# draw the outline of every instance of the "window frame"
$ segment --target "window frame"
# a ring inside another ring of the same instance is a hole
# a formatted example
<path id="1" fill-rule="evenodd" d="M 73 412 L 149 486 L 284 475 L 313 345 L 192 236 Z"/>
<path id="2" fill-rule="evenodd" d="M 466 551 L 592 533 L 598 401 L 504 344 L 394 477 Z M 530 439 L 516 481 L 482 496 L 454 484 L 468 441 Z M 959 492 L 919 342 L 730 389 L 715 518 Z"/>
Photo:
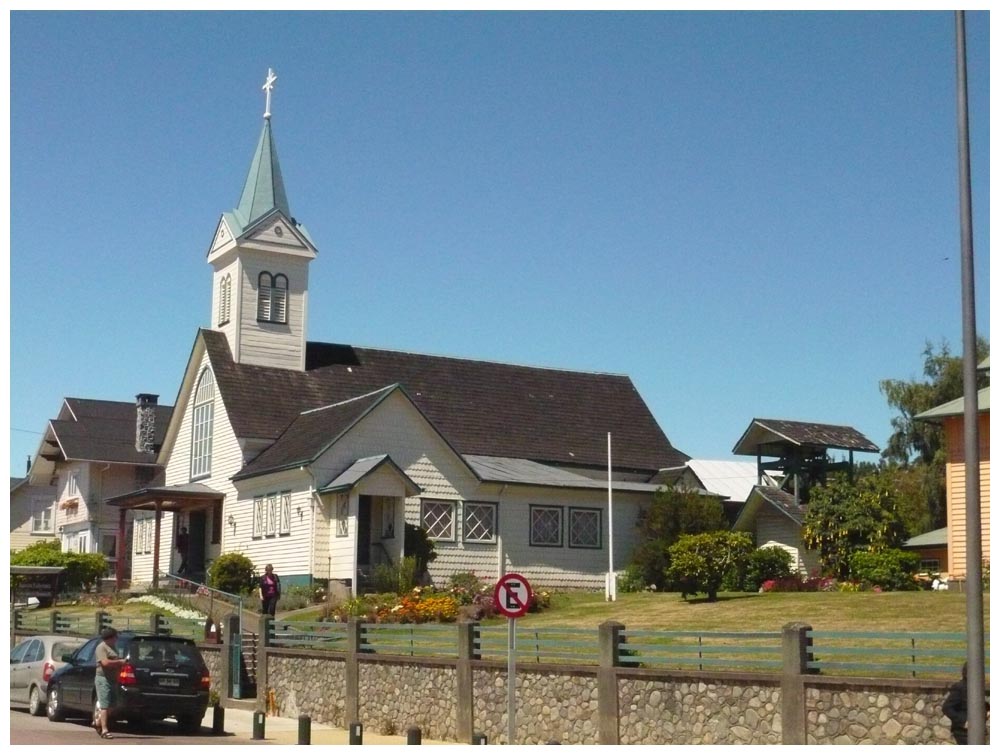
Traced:
<path id="1" fill-rule="evenodd" d="M 38 505 L 37 502 L 33 502 L 32 511 L 32 523 L 31 530 L 32 534 L 50 534 L 54 533 L 54 514 L 53 516 L 54 503 L 50 502 L 43 505 Z M 39 526 L 39 519 L 41 518 L 41 525 L 47 524 L 47 526 Z"/>
<path id="2" fill-rule="evenodd" d="M 258 273 L 257 310 L 257 319 L 258 323 L 287 324 L 288 320 L 288 296 L 289 288 L 288 277 L 282 273 L 271 273 L 265 270 Z"/>
<path id="3" fill-rule="evenodd" d="M 264 499 L 263 495 L 253 497 L 252 522 L 252 539 L 258 539 L 264 536 L 264 524 L 265 518 Z"/>
<path id="4" fill-rule="evenodd" d="M 349 537 L 349 525 L 350 497 L 347 495 L 339 495 L 334 503 L 336 523 L 335 537 Z"/>
<path id="5" fill-rule="evenodd" d="M 391 497 L 383 497 L 380 502 L 380 507 L 381 531 L 380 538 L 383 540 L 392 540 L 396 538 L 395 527 L 396 509 L 397 503 L 396 499 Z"/>
<path id="6" fill-rule="evenodd" d="M 266 537 L 274 537 L 277 533 L 279 513 L 278 508 L 278 496 L 276 492 L 266 494 L 266 502 L 265 513 L 266 517 L 264 533 Z"/>
<path id="7" fill-rule="evenodd" d="M 464 501 L 462 515 L 462 536 L 463 542 L 474 543 L 496 543 L 498 536 L 498 505 L 496 502 L 480 501 Z M 492 511 L 491 535 L 487 538 L 474 538 L 469 536 L 469 531 L 468 516 L 470 507 L 475 507 L 490 508 Z"/>
<path id="8" fill-rule="evenodd" d="M 599 508 L 578 506 L 573 506 L 568 508 L 567 525 L 567 544 L 569 548 L 591 550 L 601 550 L 603 546 L 603 510 Z M 597 545 L 588 545 L 574 544 L 573 539 L 573 516 L 578 513 L 596 514 L 597 526 L 597 537 L 598 541 Z"/>
<path id="9" fill-rule="evenodd" d="M 564 514 L 562 506 L 544 505 L 529 504 L 529 547 L 563 548 L 564 543 Z M 559 542 L 537 542 L 535 534 L 535 523 L 534 512 L 537 510 L 545 510 L 558 512 L 559 517 L 558 532 Z"/>
<path id="10" fill-rule="evenodd" d="M 444 499 L 421 499 L 420 522 L 420 526 L 426 530 L 429 539 L 442 542 L 456 542 L 457 531 L 456 522 L 456 501 Z M 426 519 L 428 506 L 444 506 L 449 508 L 450 530 L 450 536 L 447 537 L 431 535 L 430 529 L 426 524 Z"/>
<path id="11" fill-rule="evenodd" d="M 228 324 L 231 318 L 231 299 L 232 281 L 231 274 L 228 273 L 220 279 L 219 300 L 218 325 L 221 326 Z"/>
<path id="12" fill-rule="evenodd" d="M 214 431 L 214 409 L 216 393 L 214 375 L 210 367 L 205 367 L 200 374 L 195 388 L 192 409 L 191 443 L 189 477 L 190 481 L 208 478 L 212 473 L 212 458 Z M 211 380 L 210 386 L 205 380 Z"/>
<path id="13" fill-rule="evenodd" d="M 289 535 L 291 526 L 291 490 L 280 491 L 278 518 L 278 535 Z"/>

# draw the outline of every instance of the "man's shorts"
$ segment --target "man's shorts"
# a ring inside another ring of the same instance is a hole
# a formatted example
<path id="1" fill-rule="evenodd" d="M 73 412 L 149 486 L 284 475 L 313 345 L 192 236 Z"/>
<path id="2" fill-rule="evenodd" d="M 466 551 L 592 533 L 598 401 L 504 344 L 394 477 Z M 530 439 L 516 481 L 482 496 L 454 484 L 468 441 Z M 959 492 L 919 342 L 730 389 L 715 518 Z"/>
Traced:
<path id="1" fill-rule="evenodd" d="M 103 709 L 109 709 L 111 706 L 111 686 L 109 681 L 103 676 L 99 675 L 95 675 L 95 686 L 99 705 Z"/>

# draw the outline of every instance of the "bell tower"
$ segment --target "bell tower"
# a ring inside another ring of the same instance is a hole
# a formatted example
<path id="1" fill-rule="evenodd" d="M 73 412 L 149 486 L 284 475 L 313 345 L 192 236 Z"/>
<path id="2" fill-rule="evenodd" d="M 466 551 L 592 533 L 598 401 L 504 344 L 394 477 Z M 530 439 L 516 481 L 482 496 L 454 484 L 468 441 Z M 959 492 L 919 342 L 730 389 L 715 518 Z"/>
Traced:
<path id="1" fill-rule="evenodd" d="M 317 251 L 307 231 L 291 214 L 283 182 L 271 125 L 271 94 L 277 77 L 270 68 L 263 88 L 266 98 L 263 127 L 237 207 L 222 214 L 206 257 L 213 270 L 211 328 L 225 333 L 235 362 L 297 370 L 305 370 L 308 279 L 309 263 L 316 257 Z"/>

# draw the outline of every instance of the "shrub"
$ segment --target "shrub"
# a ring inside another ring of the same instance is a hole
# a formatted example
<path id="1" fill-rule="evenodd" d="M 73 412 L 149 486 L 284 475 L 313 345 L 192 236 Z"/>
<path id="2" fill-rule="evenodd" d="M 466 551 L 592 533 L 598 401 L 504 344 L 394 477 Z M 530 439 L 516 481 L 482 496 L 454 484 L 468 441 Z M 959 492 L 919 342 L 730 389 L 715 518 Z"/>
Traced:
<path id="1" fill-rule="evenodd" d="M 643 569 L 638 564 L 631 564 L 621 573 L 616 575 L 617 583 L 617 591 L 624 593 L 636 593 L 645 591 L 649 589 L 655 589 L 655 584 L 650 585 L 646 582 Z"/>
<path id="2" fill-rule="evenodd" d="M 919 567 L 919 557 L 917 553 L 896 549 L 876 551 L 859 551 L 851 554 L 849 561 L 851 579 L 887 590 L 918 590 L 918 584 L 913 576 Z"/>
<path id="3" fill-rule="evenodd" d="M 766 580 L 762 584 L 760 590 L 764 592 L 815 592 L 819 591 L 830 592 L 838 589 L 838 581 L 831 577 L 823 577 L 815 575 L 804 579 L 796 575 L 783 578 Z"/>
<path id="4" fill-rule="evenodd" d="M 417 559 L 413 556 L 408 556 L 403 558 L 399 564 L 380 564 L 376 566 L 373 575 L 373 580 L 375 588 L 378 593 L 393 593 L 400 595 L 410 591 L 417 583 Z"/>
<path id="5" fill-rule="evenodd" d="M 756 549 L 750 556 L 749 563 L 743 585 L 744 591 L 757 591 L 766 580 L 774 580 L 787 578 L 792 576 L 792 563 L 791 556 L 785 549 L 775 546 Z"/>
<path id="6" fill-rule="evenodd" d="M 59 540 L 46 540 L 34 544 L 16 552 L 11 551 L 10 560 L 11 565 L 64 567 L 64 571 L 59 576 L 60 591 L 68 592 L 82 589 L 88 591 L 97 583 L 107 568 L 106 558 L 100 553 L 78 553 L 62 552 Z"/>
<path id="7" fill-rule="evenodd" d="M 212 564 L 208 572 L 207 583 L 209 587 L 233 594 L 245 594 L 253 589 L 255 569 L 253 562 L 242 553 L 233 552 L 220 555 Z"/>
<path id="8" fill-rule="evenodd" d="M 307 607 L 312 603 L 313 591 L 310 586 L 300 585 L 296 585 L 286 588 L 283 592 L 277 604 L 277 611 L 285 611 L 294 610 Z"/>
<path id="9" fill-rule="evenodd" d="M 449 576 L 447 591 L 461 606 L 471 605 L 476 597 L 491 592 L 493 587 L 469 571 L 467 572 L 458 572 Z"/>
<path id="10" fill-rule="evenodd" d="M 682 597 L 688 593 L 707 592 L 709 602 L 717 601 L 717 594 L 727 573 L 744 568 L 753 549 L 752 542 L 748 533 L 740 532 L 717 531 L 692 535 L 683 535 L 669 550 L 671 564 L 664 576 L 673 584 L 683 584 Z"/>
<path id="11" fill-rule="evenodd" d="M 434 542 L 430 540 L 425 529 L 407 522 L 405 526 L 404 549 L 404 556 L 415 558 L 415 577 L 418 581 L 422 579 L 429 564 L 437 558 Z"/>

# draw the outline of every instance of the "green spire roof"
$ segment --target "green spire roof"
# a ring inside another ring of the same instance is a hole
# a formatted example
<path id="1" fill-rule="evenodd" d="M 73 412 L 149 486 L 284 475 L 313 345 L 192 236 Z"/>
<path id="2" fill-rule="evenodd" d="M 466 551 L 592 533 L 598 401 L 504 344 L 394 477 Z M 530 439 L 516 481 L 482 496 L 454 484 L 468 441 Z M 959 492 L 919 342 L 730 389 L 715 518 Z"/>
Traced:
<path id="1" fill-rule="evenodd" d="M 270 119 L 266 119 L 246 180 L 239 203 L 233 213 L 241 225 L 240 229 L 232 229 L 238 234 L 250 227 L 254 222 L 276 209 L 281 211 L 287 219 L 292 219 L 283 183 L 276 149 L 271 130 Z"/>

